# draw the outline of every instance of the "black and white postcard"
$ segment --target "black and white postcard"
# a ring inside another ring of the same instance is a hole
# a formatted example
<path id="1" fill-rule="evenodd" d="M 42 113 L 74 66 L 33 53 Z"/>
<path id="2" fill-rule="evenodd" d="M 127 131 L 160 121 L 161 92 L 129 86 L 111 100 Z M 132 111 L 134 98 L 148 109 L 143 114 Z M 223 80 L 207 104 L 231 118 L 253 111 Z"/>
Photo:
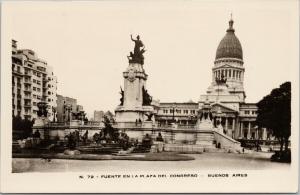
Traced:
<path id="1" fill-rule="evenodd" d="M 207 1 L 179 0 L 171 1 L 105 0 L 96 1 L 3 1 L 1 7 L 1 192 L 22 193 L 198 193 L 249 193 L 298 192 L 299 104 L 299 18 L 298 1 L 253 1 L 223 0 Z"/>

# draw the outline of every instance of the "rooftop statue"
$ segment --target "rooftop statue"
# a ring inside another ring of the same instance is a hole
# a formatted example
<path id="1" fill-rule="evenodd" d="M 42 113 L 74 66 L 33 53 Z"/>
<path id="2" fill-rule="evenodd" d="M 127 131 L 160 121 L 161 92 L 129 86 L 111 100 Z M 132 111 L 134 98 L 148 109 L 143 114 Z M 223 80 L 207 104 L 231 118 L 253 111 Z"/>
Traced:
<path id="1" fill-rule="evenodd" d="M 130 55 L 128 56 L 127 57 L 129 61 L 129 63 L 138 63 L 143 65 L 144 63 L 144 58 L 143 54 L 146 50 L 145 51 L 145 47 L 144 45 L 140 39 L 140 38 L 139 34 L 136 38 L 136 40 L 134 39 L 133 38 L 131 34 L 131 40 L 135 43 L 134 52 L 130 52 Z"/>

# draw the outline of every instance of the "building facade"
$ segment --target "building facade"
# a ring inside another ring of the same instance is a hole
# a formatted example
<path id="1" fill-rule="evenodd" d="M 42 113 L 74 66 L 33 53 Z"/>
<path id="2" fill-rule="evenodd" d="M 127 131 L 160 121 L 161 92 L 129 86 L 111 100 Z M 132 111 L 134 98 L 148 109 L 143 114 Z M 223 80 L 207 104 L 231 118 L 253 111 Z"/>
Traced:
<path id="1" fill-rule="evenodd" d="M 211 105 L 214 124 L 217 112 L 221 118 L 221 122 L 225 134 L 235 139 L 259 139 L 264 140 L 271 139 L 271 133 L 265 129 L 258 129 L 255 124 L 257 113 L 257 108 L 256 103 L 245 103 L 246 94 L 244 90 L 244 76 L 245 70 L 243 58 L 243 52 L 241 44 L 235 33 L 233 26 L 234 21 L 231 19 L 229 22 L 229 27 L 226 31 L 225 35 L 217 48 L 215 60 L 212 69 L 212 80 L 211 84 L 208 88 L 206 94 L 201 95 L 198 102 L 172 103 L 159 103 L 154 105 L 156 112 L 155 118 L 159 125 L 167 125 L 172 123 L 176 123 L 180 125 L 194 125 L 197 121 L 197 119 L 206 101 Z"/>
<path id="2" fill-rule="evenodd" d="M 77 100 L 73 98 L 67 97 L 57 94 L 57 121 L 60 122 L 64 122 L 69 121 L 70 113 L 78 111 L 77 110 Z"/>
<path id="3" fill-rule="evenodd" d="M 19 116 L 24 119 L 28 119 L 31 120 L 37 118 L 37 113 L 38 109 L 37 104 L 40 102 L 46 102 L 48 107 L 48 117 L 51 121 L 54 118 L 56 106 L 57 79 L 53 72 L 52 67 L 47 64 L 47 62 L 37 57 L 36 53 L 29 49 L 17 49 L 17 41 L 12 40 L 12 116 Z"/>
<path id="4" fill-rule="evenodd" d="M 85 113 L 82 105 L 78 105 L 77 103 L 77 99 L 69 97 L 67 97 L 57 94 L 57 111 L 56 109 L 57 115 L 57 122 L 66 122 L 72 120 L 83 120 L 85 116 Z"/>
<path id="5" fill-rule="evenodd" d="M 102 122 L 104 121 L 104 111 L 99 111 L 95 110 L 94 112 L 94 116 L 93 120 L 95 121 Z"/>

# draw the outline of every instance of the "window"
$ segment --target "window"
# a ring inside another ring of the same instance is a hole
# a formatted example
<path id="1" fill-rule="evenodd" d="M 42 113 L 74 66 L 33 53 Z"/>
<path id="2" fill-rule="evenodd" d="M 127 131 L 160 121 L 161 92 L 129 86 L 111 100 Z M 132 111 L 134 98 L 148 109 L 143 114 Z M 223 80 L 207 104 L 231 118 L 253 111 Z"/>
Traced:
<path id="1" fill-rule="evenodd" d="M 42 90 L 39 88 L 37 88 L 37 91 L 40 92 Z"/>
<path id="2" fill-rule="evenodd" d="M 37 94 L 36 96 L 34 93 L 33 98 L 37 98 Z"/>
<path id="3" fill-rule="evenodd" d="M 36 83 L 38 81 L 35 79 L 33 79 L 33 83 Z"/>
<path id="4" fill-rule="evenodd" d="M 37 104 L 37 102 L 33 102 L 33 105 L 36 106 Z"/>
<path id="5" fill-rule="evenodd" d="M 170 113 L 173 113 L 173 109 L 170 109 Z"/>
<path id="6" fill-rule="evenodd" d="M 33 91 L 36 91 L 36 87 L 33 87 Z"/>
<path id="7" fill-rule="evenodd" d="M 178 114 L 181 114 L 181 110 L 176 110 L 177 115 Z"/>
<path id="8" fill-rule="evenodd" d="M 245 114 L 250 114 L 250 112 L 251 111 L 247 110 L 246 109 Z"/>

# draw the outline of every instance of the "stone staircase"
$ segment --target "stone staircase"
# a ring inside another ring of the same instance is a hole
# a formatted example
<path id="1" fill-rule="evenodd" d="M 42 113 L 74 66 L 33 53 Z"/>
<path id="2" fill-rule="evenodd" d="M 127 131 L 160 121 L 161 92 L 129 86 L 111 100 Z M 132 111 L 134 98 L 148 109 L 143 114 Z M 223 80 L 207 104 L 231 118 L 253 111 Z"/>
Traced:
<path id="1" fill-rule="evenodd" d="M 177 152 L 184 153 L 194 153 L 213 152 L 218 152 L 219 150 L 216 146 L 214 134 L 212 131 L 196 131 L 198 132 L 194 132 L 194 141 L 189 144 L 177 142 L 174 143 L 164 144 L 164 150 L 167 151 Z"/>
<path id="2" fill-rule="evenodd" d="M 216 147 L 214 135 L 212 131 L 199 131 L 201 132 L 197 132 L 196 137 L 196 145 L 202 146 L 205 147 L 210 147 L 208 148 L 214 147 L 214 148 Z"/>
<path id="3" fill-rule="evenodd" d="M 108 144 L 99 145 L 83 146 L 77 147 L 77 148 L 81 153 L 96 154 L 110 154 L 117 153 L 123 149 L 118 145 L 120 144 L 110 144 L 106 143 Z"/>

